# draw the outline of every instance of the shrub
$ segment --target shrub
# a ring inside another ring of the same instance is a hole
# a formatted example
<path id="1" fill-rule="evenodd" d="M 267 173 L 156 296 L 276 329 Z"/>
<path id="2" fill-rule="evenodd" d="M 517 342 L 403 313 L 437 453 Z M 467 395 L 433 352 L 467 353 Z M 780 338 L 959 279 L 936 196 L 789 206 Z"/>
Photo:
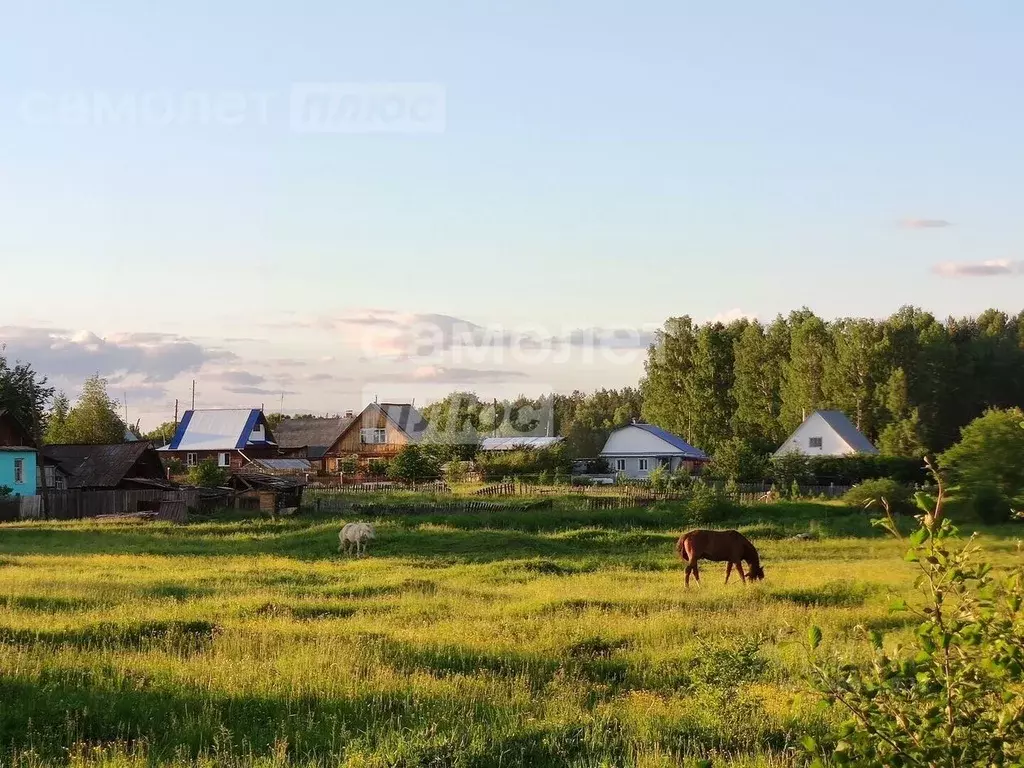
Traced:
<path id="1" fill-rule="evenodd" d="M 648 478 L 650 483 L 651 489 L 656 492 L 663 492 L 668 490 L 670 479 L 670 471 L 663 465 L 660 464 L 649 472 Z"/>
<path id="2" fill-rule="evenodd" d="M 165 463 L 165 468 L 168 473 L 173 476 L 178 476 L 186 472 L 185 464 L 179 458 L 170 458 Z"/>
<path id="3" fill-rule="evenodd" d="M 717 489 L 702 482 L 698 482 L 693 484 L 687 492 L 685 500 L 688 522 L 695 525 L 715 523 L 727 518 L 733 513 L 734 507 L 726 497 Z"/>
<path id="4" fill-rule="evenodd" d="M 216 487 L 223 486 L 227 481 L 228 477 L 228 473 L 225 469 L 218 467 L 217 463 L 212 459 L 207 459 L 190 468 L 187 474 L 186 482 L 190 485 L 201 487 Z"/>
<path id="5" fill-rule="evenodd" d="M 2 499 L 9 496 L 13 493 L 13 489 L 8 486 L 4 485 L 0 487 L 0 499 Z"/>
<path id="6" fill-rule="evenodd" d="M 1011 502 L 994 483 L 982 483 L 967 489 L 967 495 L 970 508 L 979 520 L 987 524 L 997 524 L 1009 522 L 1012 515 Z"/>
<path id="7" fill-rule="evenodd" d="M 714 453 L 712 461 L 708 468 L 708 474 L 713 477 L 726 480 L 741 481 L 759 481 L 764 478 L 768 470 L 768 459 L 767 455 L 749 442 L 739 437 L 733 437 L 720 444 Z"/>
<path id="8" fill-rule="evenodd" d="M 790 489 L 794 483 L 807 483 L 812 479 L 808 457 L 796 451 L 787 451 L 781 455 L 772 458 L 770 463 L 771 471 L 775 484 L 781 489 Z"/>
<path id="9" fill-rule="evenodd" d="M 386 469 L 388 477 L 405 482 L 414 482 L 437 478 L 439 474 L 439 465 L 434 455 L 425 451 L 415 444 L 404 445 L 389 463 Z"/>
<path id="10" fill-rule="evenodd" d="M 874 479 L 865 481 L 853 487 L 843 496 L 843 500 L 847 505 L 858 508 L 873 507 L 883 510 L 882 500 L 885 499 L 894 512 L 905 513 L 912 511 L 913 507 L 911 489 L 891 479 Z"/>
<path id="11" fill-rule="evenodd" d="M 1019 408 L 1005 410 L 991 409 L 973 421 L 961 430 L 961 441 L 940 455 L 939 460 L 943 469 L 950 471 L 954 480 L 967 488 L 994 483 L 1005 497 L 1013 498 L 1024 491 L 1024 463 L 1019 459 L 1024 453 L 1024 432 L 1021 428 L 1024 414 Z"/>
<path id="12" fill-rule="evenodd" d="M 813 753 L 827 752 L 832 764 L 843 766 L 1021 766 L 1024 753 L 1024 646 L 1020 629 L 1024 622 L 1024 567 L 1018 564 L 1009 574 L 997 578 L 988 563 L 980 561 L 977 545 L 956 546 L 957 531 L 943 515 L 941 487 L 937 502 L 919 497 L 921 527 L 909 539 L 910 546 L 904 559 L 917 564 L 923 606 L 912 610 L 900 599 L 891 606 L 894 611 L 911 611 L 916 628 L 910 648 L 884 649 L 882 635 L 874 630 L 868 635 L 873 651 L 870 665 L 824 663 L 812 656 L 823 638 L 820 628 L 812 626 L 808 632 L 814 683 L 829 703 L 837 703 L 848 718 L 829 747 L 820 749 L 812 737 L 804 738 L 804 748 Z M 891 515 L 881 524 L 898 539 L 900 532 Z"/>
<path id="13" fill-rule="evenodd" d="M 544 469 L 538 476 L 537 480 L 538 484 L 546 486 L 552 484 L 552 477 L 551 473 Z"/>
<path id="14" fill-rule="evenodd" d="M 368 461 L 368 471 L 370 475 L 377 476 L 385 476 L 388 472 L 389 460 L 382 458 L 373 458 Z"/>

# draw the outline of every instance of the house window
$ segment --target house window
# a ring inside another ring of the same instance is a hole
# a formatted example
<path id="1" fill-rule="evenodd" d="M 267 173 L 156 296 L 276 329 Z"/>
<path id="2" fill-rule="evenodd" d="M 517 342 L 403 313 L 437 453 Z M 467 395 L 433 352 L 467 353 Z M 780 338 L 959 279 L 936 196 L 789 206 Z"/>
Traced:
<path id="1" fill-rule="evenodd" d="M 361 429 L 361 443 L 366 444 L 382 444 L 386 443 L 386 428 L 370 428 L 368 429 Z"/>
<path id="2" fill-rule="evenodd" d="M 186 466 L 191 467 L 197 466 L 197 454 L 193 452 L 188 452 L 186 455 Z"/>
<path id="3" fill-rule="evenodd" d="M 823 442 L 823 437 L 809 437 L 809 448 L 822 448 Z"/>
<path id="4" fill-rule="evenodd" d="M 218 452 L 218 465 L 221 467 L 230 467 L 230 452 Z"/>
<path id="5" fill-rule="evenodd" d="M 624 472 L 626 468 L 626 459 L 616 459 L 615 463 L 616 471 Z"/>
<path id="6" fill-rule="evenodd" d="M 44 467 L 45 486 L 50 488 L 55 486 L 55 468 L 51 466 Z"/>
<path id="7" fill-rule="evenodd" d="M 55 486 L 56 490 L 61 491 L 66 490 L 66 481 L 64 475 L 57 475 L 55 478 Z"/>
<path id="8" fill-rule="evenodd" d="M 643 459 L 638 459 L 638 470 L 643 472 L 644 471 L 648 471 L 649 467 L 649 460 L 645 458 L 641 458 Z"/>
<path id="9" fill-rule="evenodd" d="M 14 484 L 19 485 L 24 483 L 24 459 L 16 458 L 14 461 Z"/>

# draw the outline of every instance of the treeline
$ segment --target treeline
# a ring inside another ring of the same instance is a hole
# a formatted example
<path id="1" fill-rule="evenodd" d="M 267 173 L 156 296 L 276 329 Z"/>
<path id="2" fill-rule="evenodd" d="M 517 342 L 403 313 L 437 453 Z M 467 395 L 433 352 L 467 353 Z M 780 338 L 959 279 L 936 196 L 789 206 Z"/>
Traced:
<path id="1" fill-rule="evenodd" d="M 777 318 L 767 326 L 757 321 L 695 324 L 689 316 L 668 319 L 649 351 L 645 375 L 641 385 L 643 418 L 678 434 L 711 454 L 727 441 L 737 437 L 760 451 L 774 450 L 815 409 L 832 408 L 844 411 L 861 431 L 887 455 L 916 456 L 945 449 L 957 440 L 960 429 L 989 407 L 1008 407 L 1024 402 L 1024 313 L 1013 316 L 991 309 L 974 318 L 950 318 L 942 322 L 919 308 L 905 307 L 885 320 L 846 318 L 827 322 L 806 308 Z"/>
<path id="2" fill-rule="evenodd" d="M 620 390 L 602 389 L 589 394 L 578 391 L 568 395 L 558 394 L 537 398 L 521 396 L 513 400 L 483 400 L 473 392 L 453 392 L 445 398 L 424 407 L 421 412 L 430 425 L 430 439 L 437 444 L 462 445 L 463 458 L 471 458 L 476 450 L 475 444 L 482 438 L 494 436 L 555 435 L 565 437 L 569 455 L 576 457 L 595 457 L 600 452 L 611 430 L 641 416 L 642 400 L 638 388 L 626 387 Z"/>

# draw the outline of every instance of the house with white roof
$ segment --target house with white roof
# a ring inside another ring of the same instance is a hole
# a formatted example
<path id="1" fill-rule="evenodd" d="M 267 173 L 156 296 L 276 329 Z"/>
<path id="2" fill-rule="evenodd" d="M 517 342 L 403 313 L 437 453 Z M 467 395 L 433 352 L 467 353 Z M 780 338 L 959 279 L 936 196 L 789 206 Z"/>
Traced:
<path id="1" fill-rule="evenodd" d="M 158 449 L 163 460 L 177 458 L 190 468 L 208 459 L 214 459 L 219 467 L 236 471 L 258 459 L 280 458 L 282 454 L 261 409 L 196 409 L 186 411 L 169 444 Z"/>
<path id="2" fill-rule="evenodd" d="M 654 467 L 663 466 L 670 471 L 685 470 L 693 473 L 710 460 L 704 452 L 692 446 L 681 438 L 657 426 L 641 422 L 634 422 L 612 432 L 600 454 L 608 463 L 612 471 L 636 479 L 647 478 Z"/>
<path id="3" fill-rule="evenodd" d="M 842 411 L 834 410 L 819 410 L 810 415 L 775 452 L 775 456 L 796 452 L 809 456 L 842 456 L 858 454 L 879 454 L 878 450 L 856 427 Z"/>

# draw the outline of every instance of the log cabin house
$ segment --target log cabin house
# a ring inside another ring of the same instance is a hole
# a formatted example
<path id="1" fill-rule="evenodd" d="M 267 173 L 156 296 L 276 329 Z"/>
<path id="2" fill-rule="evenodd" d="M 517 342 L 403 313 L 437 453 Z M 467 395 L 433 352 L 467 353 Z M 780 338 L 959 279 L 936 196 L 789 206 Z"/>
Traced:
<path id="1" fill-rule="evenodd" d="M 420 412 L 410 404 L 396 403 L 371 403 L 346 426 L 337 439 L 324 454 L 323 460 L 327 471 L 340 472 L 344 463 L 354 458 L 359 465 L 366 465 L 371 459 L 392 457 L 406 445 L 419 443 L 427 430 L 427 423 Z"/>

